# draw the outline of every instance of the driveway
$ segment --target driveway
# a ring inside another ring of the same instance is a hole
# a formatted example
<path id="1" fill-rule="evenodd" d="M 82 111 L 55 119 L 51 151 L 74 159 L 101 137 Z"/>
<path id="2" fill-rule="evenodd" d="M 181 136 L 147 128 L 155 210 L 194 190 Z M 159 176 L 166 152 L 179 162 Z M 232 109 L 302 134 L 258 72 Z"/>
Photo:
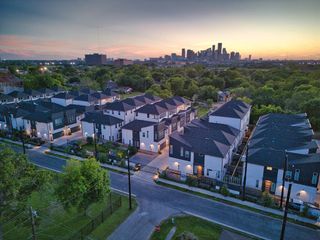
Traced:
<path id="1" fill-rule="evenodd" d="M 83 131 L 79 131 L 77 132 L 71 134 L 73 135 L 66 135 L 56 139 L 52 142 L 53 144 L 59 146 L 64 145 L 73 141 L 77 141 L 78 140 L 83 139 L 82 132 Z"/>
<path id="2" fill-rule="evenodd" d="M 148 153 L 138 152 L 130 158 L 130 162 L 135 163 L 140 163 L 142 167 L 147 165 L 157 157 L 159 155 L 156 153 Z"/>

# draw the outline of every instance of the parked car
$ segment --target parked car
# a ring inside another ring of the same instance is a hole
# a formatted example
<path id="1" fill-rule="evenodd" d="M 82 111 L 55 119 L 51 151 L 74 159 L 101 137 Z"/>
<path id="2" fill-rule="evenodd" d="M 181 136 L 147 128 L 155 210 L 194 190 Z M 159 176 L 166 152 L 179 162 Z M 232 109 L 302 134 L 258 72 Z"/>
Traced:
<path id="1" fill-rule="evenodd" d="M 301 207 L 303 206 L 304 202 L 298 199 L 292 199 L 289 204 L 289 208 L 299 211 L 300 211 Z"/>
<path id="2" fill-rule="evenodd" d="M 134 167 L 133 168 L 134 171 L 140 171 L 141 169 L 141 164 L 140 163 L 136 163 Z"/>

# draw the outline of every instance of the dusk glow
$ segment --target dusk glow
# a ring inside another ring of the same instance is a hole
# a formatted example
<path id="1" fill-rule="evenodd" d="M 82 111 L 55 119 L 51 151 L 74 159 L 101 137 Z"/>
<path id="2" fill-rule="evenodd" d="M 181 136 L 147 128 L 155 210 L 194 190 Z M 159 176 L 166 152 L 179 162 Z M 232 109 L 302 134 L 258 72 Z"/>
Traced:
<path id="1" fill-rule="evenodd" d="M 156 57 L 174 52 L 180 53 L 181 48 L 197 50 L 205 49 L 218 42 L 222 42 L 227 49 L 239 51 L 244 58 L 251 54 L 254 58 L 275 59 L 320 59 L 320 22 L 319 17 L 320 1 L 316 0 L 299 1 L 295 0 L 286 0 L 254 1 L 250 0 L 232 1 L 220 1 L 210 0 L 196 1 L 164 0 L 160 1 L 144 0 L 124 0 L 64 1 L 60 0 L 52 1 L 36 1 L 2 0 L 0 4 L 0 57 L 7 59 L 67 59 L 83 57 L 85 53 L 94 52 L 106 53 L 108 57 L 115 58 L 119 57 L 144 59 L 150 57 Z"/>

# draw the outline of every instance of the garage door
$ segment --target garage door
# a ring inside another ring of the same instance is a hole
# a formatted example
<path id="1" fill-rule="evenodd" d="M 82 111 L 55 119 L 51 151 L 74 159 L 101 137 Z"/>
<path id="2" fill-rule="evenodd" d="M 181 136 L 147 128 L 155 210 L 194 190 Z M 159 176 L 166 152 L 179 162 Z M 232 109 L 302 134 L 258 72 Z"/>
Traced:
<path id="1" fill-rule="evenodd" d="M 80 127 L 78 126 L 71 128 L 71 133 L 72 133 L 76 132 L 80 130 Z"/>
<path id="2" fill-rule="evenodd" d="M 53 134 L 53 139 L 56 139 L 62 136 L 63 136 L 63 131 L 59 132 Z"/>

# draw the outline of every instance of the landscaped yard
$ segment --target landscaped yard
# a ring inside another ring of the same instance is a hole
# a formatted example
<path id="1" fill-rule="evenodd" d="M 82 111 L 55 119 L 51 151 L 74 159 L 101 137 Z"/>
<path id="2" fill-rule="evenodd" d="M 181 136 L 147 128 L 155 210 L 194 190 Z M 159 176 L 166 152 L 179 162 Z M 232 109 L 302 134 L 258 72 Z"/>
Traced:
<path id="1" fill-rule="evenodd" d="M 151 237 L 151 240 L 164 240 L 172 228 L 175 226 L 176 228 L 175 234 L 174 234 L 172 239 L 180 239 L 179 237 L 182 233 L 187 232 L 192 233 L 199 240 L 219 240 L 223 227 L 217 224 L 198 218 L 191 216 L 180 216 L 178 217 L 174 217 L 174 223 L 172 223 L 172 219 L 170 218 L 164 221 L 161 225 L 160 232 L 154 232 Z"/>
<path id="2" fill-rule="evenodd" d="M 202 117 L 206 115 L 208 113 L 209 109 L 209 108 L 201 106 L 198 106 L 197 109 L 197 115 L 198 117 Z"/>
<path id="3" fill-rule="evenodd" d="M 32 194 L 28 200 L 28 205 L 32 206 L 35 211 L 37 211 L 36 224 L 36 233 L 37 239 L 68 239 L 80 230 L 84 226 L 101 213 L 101 211 L 105 209 L 109 206 L 110 200 L 109 196 L 101 202 L 90 205 L 86 212 L 86 214 L 76 209 L 70 209 L 69 211 L 65 211 L 57 201 L 53 193 L 53 188 L 49 188 Z M 127 197 L 121 196 L 121 206 L 110 215 L 107 215 L 104 222 L 102 223 L 89 235 L 90 239 L 104 239 L 114 231 L 118 225 L 126 219 L 129 214 L 133 211 L 136 206 L 136 202 L 134 200 L 133 210 L 129 211 L 128 208 L 128 201 Z M 31 236 L 31 223 L 28 211 L 24 211 L 19 217 L 8 223 L 6 221 L 2 224 L 3 238 L 15 240 L 18 239 L 29 239 Z M 118 202 L 119 204 L 120 195 L 112 192 L 111 198 L 113 203 Z"/>

